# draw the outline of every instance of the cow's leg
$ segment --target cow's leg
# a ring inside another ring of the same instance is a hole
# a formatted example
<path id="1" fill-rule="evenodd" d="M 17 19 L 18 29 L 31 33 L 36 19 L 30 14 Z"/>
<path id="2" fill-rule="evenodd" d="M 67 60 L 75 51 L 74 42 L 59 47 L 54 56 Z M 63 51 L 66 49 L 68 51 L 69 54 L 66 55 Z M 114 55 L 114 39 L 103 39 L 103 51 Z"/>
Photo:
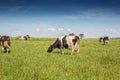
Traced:
<path id="1" fill-rule="evenodd" d="M 104 40 L 104 44 L 106 44 L 106 40 Z"/>
<path id="2" fill-rule="evenodd" d="M 78 48 L 77 53 L 79 53 L 79 46 L 77 46 L 77 50 Z"/>
<path id="3" fill-rule="evenodd" d="M 60 46 L 60 53 L 64 54 L 64 52 L 62 48 Z"/>
<path id="4" fill-rule="evenodd" d="M 110 43 L 108 42 L 110 41 L 106 40 L 106 44 Z"/>
<path id="5" fill-rule="evenodd" d="M 104 45 L 106 45 L 106 41 L 104 41 Z"/>
<path id="6" fill-rule="evenodd" d="M 1 53 L 3 53 L 3 49 L 1 49 Z"/>
<path id="7" fill-rule="evenodd" d="M 71 51 L 71 55 L 73 55 L 74 51 L 74 47 L 76 46 L 72 46 Z"/>
<path id="8" fill-rule="evenodd" d="M 7 53 L 9 53 L 10 49 L 8 47 L 7 49 Z"/>
<path id="9" fill-rule="evenodd" d="M 0 52 L 4 53 L 4 49 L 5 51 L 4 47 L 2 47 L 2 51 Z"/>
<path id="10" fill-rule="evenodd" d="M 79 46 L 77 42 L 76 44 L 72 46 L 72 53 L 70 54 L 73 54 L 75 52 L 79 53 Z"/>

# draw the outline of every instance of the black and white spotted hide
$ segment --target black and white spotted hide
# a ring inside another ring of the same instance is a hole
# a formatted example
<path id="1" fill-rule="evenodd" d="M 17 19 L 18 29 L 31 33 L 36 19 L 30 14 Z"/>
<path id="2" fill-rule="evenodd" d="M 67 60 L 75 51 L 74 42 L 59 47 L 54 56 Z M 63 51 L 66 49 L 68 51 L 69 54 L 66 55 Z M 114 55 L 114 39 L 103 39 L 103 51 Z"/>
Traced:
<path id="1" fill-rule="evenodd" d="M 51 45 L 50 46 L 47 51 L 48 52 L 50 53 L 51 52 L 56 48 L 60 49 L 60 52 L 63 53 L 64 53 L 63 49 L 65 48 L 68 49 L 69 49 L 73 52 L 71 53 L 75 52 L 79 52 L 79 40 L 80 40 L 78 36 L 74 36 L 68 35 L 69 36 L 65 35 L 67 36 L 62 36 L 58 37 L 56 41 Z"/>
<path id="2" fill-rule="evenodd" d="M 106 37 L 101 37 L 99 38 L 99 42 L 103 43 L 104 45 L 109 43 L 109 37 L 105 36 Z"/>

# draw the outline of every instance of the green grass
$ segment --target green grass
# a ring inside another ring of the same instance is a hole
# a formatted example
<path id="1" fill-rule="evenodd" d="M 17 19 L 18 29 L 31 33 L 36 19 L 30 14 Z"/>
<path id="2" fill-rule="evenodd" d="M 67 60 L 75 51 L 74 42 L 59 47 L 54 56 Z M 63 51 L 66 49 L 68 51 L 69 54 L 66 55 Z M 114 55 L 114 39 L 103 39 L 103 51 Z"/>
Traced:
<path id="1" fill-rule="evenodd" d="M 81 40 L 80 45 L 80 52 L 73 55 L 70 55 L 70 51 L 68 50 L 64 50 L 66 54 L 62 55 L 60 54 L 58 49 L 55 49 L 52 53 L 48 53 L 46 52 L 49 45 L 53 43 L 55 40 L 56 39 L 46 38 L 34 38 L 27 41 L 23 41 L 12 39 L 11 40 L 11 53 L 9 54 L 5 54 L 1 53 L 0 56 L 0 80 L 120 80 L 120 40 L 110 40 L 110 43 L 107 45 L 101 45 L 98 41 L 97 39 L 85 39 Z"/>

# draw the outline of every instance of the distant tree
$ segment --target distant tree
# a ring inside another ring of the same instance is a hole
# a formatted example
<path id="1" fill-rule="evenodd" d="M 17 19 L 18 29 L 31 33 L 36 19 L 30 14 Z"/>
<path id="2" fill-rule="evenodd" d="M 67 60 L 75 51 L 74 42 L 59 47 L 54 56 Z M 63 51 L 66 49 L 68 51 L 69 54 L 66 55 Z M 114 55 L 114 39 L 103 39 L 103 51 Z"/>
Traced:
<path id="1" fill-rule="evenodd" d="M 79 33 L 81 34 L 79 35 L 81 39 L 84 38 L 84 34 L 83 33 Z"/>

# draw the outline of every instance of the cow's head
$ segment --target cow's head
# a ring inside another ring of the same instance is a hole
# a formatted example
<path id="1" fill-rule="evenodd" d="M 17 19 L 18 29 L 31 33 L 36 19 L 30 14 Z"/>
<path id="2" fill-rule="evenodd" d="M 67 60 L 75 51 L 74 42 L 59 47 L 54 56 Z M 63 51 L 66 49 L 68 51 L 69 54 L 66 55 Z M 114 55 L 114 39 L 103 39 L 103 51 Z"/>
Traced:
<path id="1" fill-rule="evenodd" d="M 103 37 L 100 37 L 99 40 L 99 42 L 103 42 Z"/>
<path id="2" fill-rule="evenodd" d="M 47 51 L 48 53 L 49 51 L 49 53 L 53 51 L 54 48 L 53 45 L 50 45 L 50 46 Z"/>

